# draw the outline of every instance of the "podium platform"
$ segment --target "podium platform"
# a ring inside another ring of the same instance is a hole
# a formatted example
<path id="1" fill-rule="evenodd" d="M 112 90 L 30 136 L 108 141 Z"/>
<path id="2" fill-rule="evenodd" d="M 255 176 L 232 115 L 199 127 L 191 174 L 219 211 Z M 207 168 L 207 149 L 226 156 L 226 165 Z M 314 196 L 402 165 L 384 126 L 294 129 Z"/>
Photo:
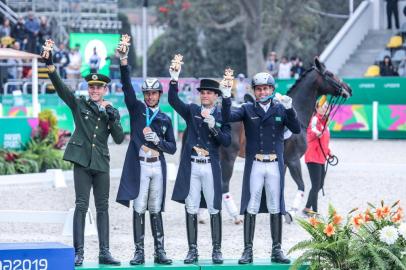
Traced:
<path id="1" fill-rule="evenodd" d="M 182 262 L 184 261 L 176 261 L 171 265 L 157 265 L 152 262 L 148 262 L 144 265 L 134 266 L 128 264 L 130 263 L 125 262 L 120 266 L 108 266 L 100 265 L 95 262 L 86 262 L 80 267 L 76 267 L 76 270 L 85 270 L 108 269 L 133 270 L 134 269 L 155 269 L 186 270 L 190 269 L 199 270 L 221 270 L 225 269 L 248 270 L 274 270 L 288 270 L 291 265 L 289 264 L 276 264 L 271 262 L 270 258 L 268 259 L 256 259 L 252 264 L 242 265 L 238 264 L 238 259 L 229 259 L 225 260 L 223 264 L 219 265 L 217 264 L 213 264 L 210 259 L 201 259 L 198 263 L 191 265 L 187 265 Z M 299 270 L 304 270 L 309 268 L 306 266 L 302 266 Z"/>
<path id="2" fill-rule="evenodd" d="M 54 269 L 61 270 L 74 270 L 74 248 L 60 243 L 48 242 L 42 243 L 0 243 L 0 270 L 10 269 L 27 269 L 50 270 Z"/>

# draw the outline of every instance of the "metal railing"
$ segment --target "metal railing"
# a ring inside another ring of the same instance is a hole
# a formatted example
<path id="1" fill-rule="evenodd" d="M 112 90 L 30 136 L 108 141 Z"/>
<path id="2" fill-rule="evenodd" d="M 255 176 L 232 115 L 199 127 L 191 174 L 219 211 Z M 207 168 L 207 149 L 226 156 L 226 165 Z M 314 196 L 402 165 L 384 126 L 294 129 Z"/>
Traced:
<path id="1" fill-rule="evenodd" d="M 356 49 L 373 26 L 373 6 L 371 0 L 364 0 L 358 7 L 353 14 L 344 25 L 325 49 L 320 56 L 320 60 L 325 64 L 328 69 L 334 73 L 337 73 L 342 66 L 343 66 L 350 56 Z"/>

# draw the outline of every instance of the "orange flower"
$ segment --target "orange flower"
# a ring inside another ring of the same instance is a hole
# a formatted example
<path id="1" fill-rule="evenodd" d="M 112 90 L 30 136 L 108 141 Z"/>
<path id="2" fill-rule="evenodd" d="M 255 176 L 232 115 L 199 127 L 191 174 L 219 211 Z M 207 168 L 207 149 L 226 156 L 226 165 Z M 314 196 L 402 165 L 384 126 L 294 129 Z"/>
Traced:
<path id="1" fill-rule="evenodd" d="M 363 214 L 359 214 L 355 216 L 354 216 L 352 220 L 353 223 L 356 228 L 358 229 L 364 221 L 364 219 L 362 215 Z"/>
<path id="2" fill-rule="evenodd" d="M 323 232 L 329 237 L 330 237 L 335 234 L 335 229 L 332 223 L 330 223 L 327 225 L 326 226 Z"/>
<path id="3" fill-rule="evenodd" d="M 388 216 L 390 213 L 390 207 L 388 206 L 384 206 L 382 209 L 382 210 L 384 217 Z"/>
<path id="4" fill-rule="evenodd" d="M 397 215 L 399 213 L 403 215 L 403 209 L 400 207 L 399 207 L 396 212 Z"/>
<path id="5" fill-rule="evenodd" d="M 385 217 L 383 212 L 383 208 L 377 208 L 376 210 L 375 217 L 376 215 L 376 219 L 380 220 L 384 218 Z"/>
<path id="6" fill-rule="evenodd" d="M 313 217 L 311 217 L 309 218 L 309 222 L 313 227 L 317 227 L 318 224 L 320 224 L 320 221 L 317 219 Z"/>
<path id="7" fill-rule="evenodd" d="M 339 215 L 335 214 L 333 217 L 333 222 L 336 226 L 337 225 L 341 223 L 343 218 Z"/>
<path id="8" fill-rule="evenodd" d="M 392 218 L 392 222 L 399 222 L 401 221 L 403 217 L 402 213 L 396 213 Z"/>
<path id="9" fill-rule="evenodd" d="M 368 208 L 365 212 L 364 221 L 367 222 L 373 220 L 373 215 L 371 214 L 369 209 Z"/>

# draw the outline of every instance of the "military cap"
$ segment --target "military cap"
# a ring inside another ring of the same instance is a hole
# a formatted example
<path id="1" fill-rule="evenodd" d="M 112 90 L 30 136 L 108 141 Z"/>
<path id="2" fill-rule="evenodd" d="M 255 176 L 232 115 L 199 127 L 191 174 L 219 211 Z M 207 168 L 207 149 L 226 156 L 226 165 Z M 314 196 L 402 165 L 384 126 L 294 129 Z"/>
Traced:
<path id="1" fill-rule="evenodd" d="M 110 82 L 111 80 L 109 77 L 102 74 L 94 73 L 90 73 L 89 75 L 85 76 L 85 80 L 87 81 L 88 85 L 100 85 L 104 86 Z"/>

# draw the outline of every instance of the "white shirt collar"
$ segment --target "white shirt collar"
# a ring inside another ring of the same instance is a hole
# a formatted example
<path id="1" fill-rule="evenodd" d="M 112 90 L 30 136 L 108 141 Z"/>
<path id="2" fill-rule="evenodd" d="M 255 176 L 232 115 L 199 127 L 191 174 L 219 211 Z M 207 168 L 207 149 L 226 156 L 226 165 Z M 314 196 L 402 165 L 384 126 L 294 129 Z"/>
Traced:
<path id="1" fill-rule="evenodd" d="M 258 104 L 263 108 L 263 109 L 266 113 L 269 108 L 271 103 L 272 102 L 269 102 L 265 105 L 261 103 Z"/>

